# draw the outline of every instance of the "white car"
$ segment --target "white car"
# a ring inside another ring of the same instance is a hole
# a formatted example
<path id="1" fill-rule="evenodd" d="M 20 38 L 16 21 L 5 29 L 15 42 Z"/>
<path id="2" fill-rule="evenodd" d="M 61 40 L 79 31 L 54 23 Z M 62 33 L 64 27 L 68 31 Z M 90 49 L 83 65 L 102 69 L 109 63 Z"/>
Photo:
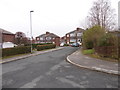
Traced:
<path id="1" fill-rule="evenodd" d="M 3 48 L 9 48 L 17 46 L 17 45 L 11 42 L 4 42 L 3 44 Z"/>
<path id="2" fill-rule="evenodd" d="M 64 43 L 61 43 L 60 46 L 63 47 L 64 45 Z"/>

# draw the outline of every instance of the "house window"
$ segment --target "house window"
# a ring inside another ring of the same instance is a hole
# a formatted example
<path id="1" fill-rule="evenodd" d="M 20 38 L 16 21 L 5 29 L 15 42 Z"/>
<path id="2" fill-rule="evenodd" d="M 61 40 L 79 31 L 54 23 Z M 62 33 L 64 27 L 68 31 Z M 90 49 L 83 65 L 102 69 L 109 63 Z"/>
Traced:
<path id="1" fill-rule="evenodd" d="M 70 39 L 70 42 L 76 42 L 76 39 Z"/>
<path id="2" fill-rule="evenodd" d="M 76 36 L 75 33 L 71 33 L 70 36 L 71 37 L 75 37 Z"/>
<path id="3" fill-rule="evenodd" d="M 82 36 L 84 34 L 82 33 L 77 33 L 77 36 Z"/>
<path id="4" fill-rule="evenodd" d="M 43 40 L 43 37 L 40 37 L 40 40 Z"/>
<path id="5" fill-rule="evenodd" d="M 46 37 L 46 40 L 51 40 L 51 37 Z"/>
<path id="6" fill-rule="evenodd" d="M 39 40 L 39 38 L 36 39 Z"/>
<path id="7" fill-rule="evenodd" d="M 67 37 L 69 37 L 69 34 L 67 34 Z"/>

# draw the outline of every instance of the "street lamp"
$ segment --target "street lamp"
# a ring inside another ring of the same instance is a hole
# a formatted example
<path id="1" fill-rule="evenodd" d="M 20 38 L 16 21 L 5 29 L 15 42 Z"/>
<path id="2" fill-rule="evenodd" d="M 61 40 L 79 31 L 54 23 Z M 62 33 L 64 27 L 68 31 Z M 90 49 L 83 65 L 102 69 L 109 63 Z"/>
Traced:
<path id="1" fill-rule="evenodd" d="M 35 11 L 30 11 L 30 25 L 31 37 L 31 54 L 32 52 L 32 18 L 31 13 Z"/>

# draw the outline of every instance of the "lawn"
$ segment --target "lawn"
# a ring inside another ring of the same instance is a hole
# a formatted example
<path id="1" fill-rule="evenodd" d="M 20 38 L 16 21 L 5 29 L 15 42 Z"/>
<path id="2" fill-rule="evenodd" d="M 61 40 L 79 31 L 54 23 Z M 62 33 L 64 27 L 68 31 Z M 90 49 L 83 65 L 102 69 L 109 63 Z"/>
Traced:
<path id="1" fill-rule="evenodd" d="M 84 55 L 89 54 L 94 54 L 95 52 L 95 50 L 93 49 L 89 49 L 87 50 L 83 50 L 83 54 L 86 54 Z"/>

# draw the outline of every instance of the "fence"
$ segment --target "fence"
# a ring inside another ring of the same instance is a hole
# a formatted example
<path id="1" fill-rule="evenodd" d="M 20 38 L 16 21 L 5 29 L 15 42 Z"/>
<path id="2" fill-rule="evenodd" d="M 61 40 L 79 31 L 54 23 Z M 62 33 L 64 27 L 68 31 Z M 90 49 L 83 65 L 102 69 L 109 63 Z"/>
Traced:
<path id="1" fill-rule="evenodd" d="M 120 47 L 110 46 L 105 46 L 101 47 L 96 47 L 95 49 L 96 53 L 103 57 L 108 57 L 116 59 L 120 59 Z"/>

